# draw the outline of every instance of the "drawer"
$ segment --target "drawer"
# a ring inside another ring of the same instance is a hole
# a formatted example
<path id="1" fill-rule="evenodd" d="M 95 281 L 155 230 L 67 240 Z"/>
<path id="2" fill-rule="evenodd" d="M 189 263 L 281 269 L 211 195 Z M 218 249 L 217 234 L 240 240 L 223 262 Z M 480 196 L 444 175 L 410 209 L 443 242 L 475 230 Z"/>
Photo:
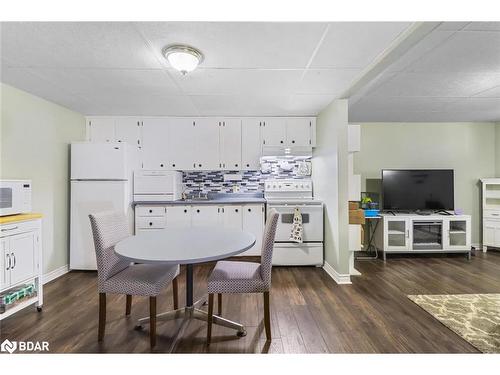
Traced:
<path id="1" fill-rule="evenodd" d="M 137 228 L 140 229 L 164 229 L 166 226 L 166 218 L 164 217 L 138 217 L 137 220 Z"/>
<path id="2" fill-rule="evenodd" d="M 162 206 L 137 206 L 135 210 L 136 210 L 136 216 L 164 216 L 166 212 L 166 207 Z"/>
<path id="3" fill-rule="evenodd" d="M 499 219 L 500 221 L 500 211 L 498 210 L 483 210 L 483 216 L 484 218 Z"/>

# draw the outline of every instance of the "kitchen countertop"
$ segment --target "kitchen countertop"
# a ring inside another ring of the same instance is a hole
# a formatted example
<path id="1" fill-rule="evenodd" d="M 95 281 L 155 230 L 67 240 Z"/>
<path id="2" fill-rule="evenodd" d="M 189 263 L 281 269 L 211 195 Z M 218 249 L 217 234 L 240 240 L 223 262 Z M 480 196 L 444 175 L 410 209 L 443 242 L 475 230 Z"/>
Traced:
<path id="1" fill-rule="evenodd" d="M 226 204 L 265 204 L 266 202 L 262 194 L 244 194 L 228 193 L 226 194 L 220 193 L 209 196 L 211 197 L 207 200 L 203 200 L 191 199 L 172 201 L 134 201 L 132 205 L 203 205 Z"/>
<path id="2" fill-rule="evenodd" d="M 42 218 L 42 214 L 36 213 L 31 213 L 27 214 L 23 214 L 11 215 L 0 217 L 0 224 L 3 224 L 12 223 L 31 220 L 38 219 Z"/>

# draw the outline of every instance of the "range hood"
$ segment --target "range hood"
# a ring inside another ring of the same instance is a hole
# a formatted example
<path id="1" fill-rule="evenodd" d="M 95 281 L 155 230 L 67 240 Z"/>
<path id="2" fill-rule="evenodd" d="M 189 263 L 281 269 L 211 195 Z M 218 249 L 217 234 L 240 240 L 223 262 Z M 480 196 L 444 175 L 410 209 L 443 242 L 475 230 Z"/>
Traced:
<path id="1" fill-rule="evenodd" d="M 262 149 L 262 157 L 272 157 L 289 158 L 298 157 L 306 159 L 312 157 L 312 146 L 295 146 L 291 147 L 277 146 L 268 146 L 264 145 Z"/>

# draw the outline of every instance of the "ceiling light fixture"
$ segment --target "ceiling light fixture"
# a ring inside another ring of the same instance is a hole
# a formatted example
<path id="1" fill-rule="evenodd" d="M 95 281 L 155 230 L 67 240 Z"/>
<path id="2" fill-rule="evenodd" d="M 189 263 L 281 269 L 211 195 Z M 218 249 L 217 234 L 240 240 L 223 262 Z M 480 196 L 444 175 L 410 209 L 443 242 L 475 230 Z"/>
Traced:
<path id="1" fill-rule="evenodd" d="M 185 45 L 171 45 L 163 48 L 162 52 L 165 57 L 171 66 L 175 69 L 179 71 L 184 75 L 196 69 L 199 64 L 203 61 L 204 57 L 200 51 L 193 47 Z"/>

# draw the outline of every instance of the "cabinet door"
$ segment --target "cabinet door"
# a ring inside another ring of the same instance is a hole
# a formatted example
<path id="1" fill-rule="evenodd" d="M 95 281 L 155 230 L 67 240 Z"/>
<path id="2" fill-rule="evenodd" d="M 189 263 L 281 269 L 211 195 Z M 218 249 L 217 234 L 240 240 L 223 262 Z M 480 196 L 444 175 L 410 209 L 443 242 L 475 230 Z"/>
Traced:
<path id="1" fill-rule="evenodd" d="M 186 227 L 191 227 L 191 206 L 182 206 L 167 206 L 167 227 L 175 226 Z"/>
<path id="2" fill-rule="evenodd" d="M 385 229 L 384 237 L 385 250 L 409 250 L 412 242 L 411 235 L 410 224 L 410 220 L 405 218 L 399 218 L 395 217 L 393 218 L 385 217 Z"/>
<path id="3" fill-rule="evenodd" d="M 89 120 L 90 138 L 90 142 L 114 142 L 115 138 L 115 120 L 112 118 L 94 118 Z"/>
<path id="4" fill-rule="evenodd" d="M 198 205 L 192 207 L 192 226 L 195 227 L 203 226 L 207 227 L 220 225 L 220 211 L 221 211 L 220 207 L 211 205 Z"/>
<path id="5" fill-rule="evenodd" d="M 497 246 L 496 243 L 496 234 L 498 231 L 498 225 L 496 221 L 494 220 L 484 220 L 483 227 L 484 225 L 483 236 L 483 245 L 486 246 Z"/>
<path id="6" fill-rule="evenodd" d="M 126 143 L 136 147 L 140 147 L 141 145 L 140 129 L 141 129 L 141 118 L 125 117 L 127 118 L 117 118 L 115 124 L 115 142 Z"/>
<path id="7" fill-rule="evenodd" d="M 311 120 L 308 118 L 287 118 L 286 135 L 286 142 L 287 146 L 311 146 Z"/>
<path id="8" fill-rule="evenodd" d="M 165 118 L 145 118 L 142 122 L 142 145 L 143 165 L 143 169 L 156 169 L 171 168 L 169 151 L 170 147 L 166 146 L 169 144 L 170 127 L 169 120 Z"/>
<path id="9" fill-rule="evenodd" d="M 194 170 L 193 166 L 195 158 L 194 151 L 195 143 L 193 138 L 195 133 L 194 129 L 195 127 L 195 122 L 193 119 L 185 118 L 175 118 L 170 120 L 170 135 L 167 143 L 170 155 L 170 168 L 176 170 Z"/>
<path id="10" fill-rule="evenodd" d="M 10 260 L 9 241 L 9 237 L 5 238 L 1 238 L 0 241 L 0 290 L 2 290 L 10 285 L 10 266 L 11 262 Z"/>
<path id="11" fill-rule="evenodd" d="M 195 169 L 200 170 L 215 170 L 219 169 L 219 128 L 218 121 L 215 119 L 205 118 L 207 119 L 198 119 L 194 121 L 194 151 L 193 149 L 194 160 L 193 164 Z"/>
<path id="12" fill-rule="evenodd" d="M 223 214 L 223 226 L 227 228 L 242 229 L 242 206 L 238 205 L 226 205 L 222 208 Z"/>
<path id="13" fill-rule="evenodd" d="M 470 221 L 461 218 L 457 219 L 446 218 L 443 222 L 444 242 L 444 249 L 470 249 Z"/>
<path id="14" fill-rule="evenodd" d="M 261 122 L 257 119 L 242 119 L 241 138 L 242 170 L 260 170 L 260 159 L 262 152 L 261 129 Z"/>
<path id="15" fill-rule="evenodd" d="M 11 267 L 10 271 L 11 275 L 11 284 L 18 283 L 35 275 L 36 264 L 35 263 L 35 257 L 36 243 L 35 232 L 29 232 L 27 233 L 21 234 L 10 237 L 10 245 L 9 243 L 11 258 Z"/>
<path id="16" fill-rule="evenodd" d="M 262 119 L 261 121 L 263 136 L 263 146 L 285 146 L 286 142 L 286 118 L 269 118 L 267 119 Z"/>
<path id="17" fill-rule="evenodd" d="M 243 211 L 243 230 L 251 233 L 255 235 L 256 239 L 255 245 L 251 248 L 245 252 L 240 255 L 247 256 L 256 256 L 261 254 L 262 240 L 264 228 L 264 212 L 263 205 L 244 205 L 242 209 Z"/>
<path id="18" fill-rule="evenodd" d="M 241 170 L 242 155 L 241 126 L 241 120 L 237 119 L 224 119 L 219 121 L 220 137 L 220 168 L 227 170 Z"/>

